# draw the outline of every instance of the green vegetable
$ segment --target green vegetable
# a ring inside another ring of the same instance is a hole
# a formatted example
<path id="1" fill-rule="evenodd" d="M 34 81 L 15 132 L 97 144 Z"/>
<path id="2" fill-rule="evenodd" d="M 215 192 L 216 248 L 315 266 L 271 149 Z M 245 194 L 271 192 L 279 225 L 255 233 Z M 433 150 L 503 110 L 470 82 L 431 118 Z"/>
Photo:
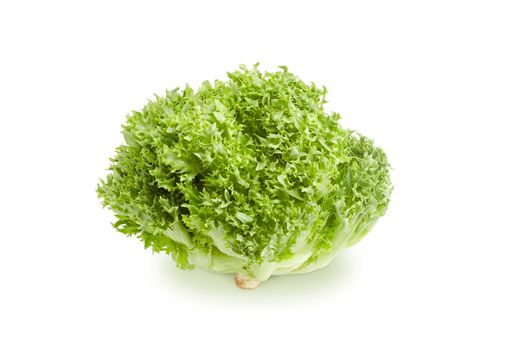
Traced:
<path id="1" fill-rule="evenodd" d="M 326 266 L 342 248 L 353 245 L 365 236 L 387 209 L 392 188 L 389 177 L 389 166 L 384 152 L 369 140 L 355 132 L 339 128 L 339 114 L 324 112 L 326 89 L 302 82 L 284 66 L 277 72 L 260 72 L 256 64 L 251 70 L 242 65 L 239 70 L 228 74 L 229 81 L 204 82 L 196 92 L 189 87 L 167 91 L 166 95 L 149 102 L 142 110 L 129 114 L 123 133 L 126 143 L 118 148 L 106 179 L 101 182 L 97 191 L 104 204 L 114 210 L 117 220 L 113 225 L 121 233 L 136 236 L 154 251 L 169 253 L 183 270 L 196 265 L 212 271 L 237 274 L 236 281 L 239 286 L 250 289 L 273 275 L 304 273 Z"/>

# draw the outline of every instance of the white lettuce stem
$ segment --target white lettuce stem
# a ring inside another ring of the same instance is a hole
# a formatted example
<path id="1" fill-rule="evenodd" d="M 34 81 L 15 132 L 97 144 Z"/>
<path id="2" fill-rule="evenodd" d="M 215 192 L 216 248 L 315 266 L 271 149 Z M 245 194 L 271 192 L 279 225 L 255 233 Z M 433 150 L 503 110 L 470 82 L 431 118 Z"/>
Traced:
<path id="1" fill-rule="evenodd" d="M 249 279 L 239 274 L 236 274 L 234 279 L 237 286 L 242 289 L 254 289 L 260 285 L 261 281 L 260 281 L 256 279 Z"/>

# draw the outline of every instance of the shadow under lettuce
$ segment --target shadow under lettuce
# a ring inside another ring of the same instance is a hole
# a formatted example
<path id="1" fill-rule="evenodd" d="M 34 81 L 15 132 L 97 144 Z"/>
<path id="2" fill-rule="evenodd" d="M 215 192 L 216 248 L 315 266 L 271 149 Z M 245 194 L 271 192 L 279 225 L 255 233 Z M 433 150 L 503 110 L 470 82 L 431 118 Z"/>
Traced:
<path id="1" fill-rule="evenodd" d="M 330 293 L 352 281 L 353 262 L 352 255 L 349 251 L 343 251 L 326 267 L 309 273 L 277 276 L 273 276 L 254 290 L 243 290 L 237 287 L 233 281 L 234 275 L 216 273 L 197 268 L 190 271 L 179 270 L 171 259 L 163 255 L 157 261 L 159 277 L 164 280 L 164 284 L 168 287 L 211 299 L 236 301 L 240 299 L 244 301 L 265 302 L 270 303 L 276 301 L 281 301 L 297 299 L 321 298 L 321 294 Z"/>

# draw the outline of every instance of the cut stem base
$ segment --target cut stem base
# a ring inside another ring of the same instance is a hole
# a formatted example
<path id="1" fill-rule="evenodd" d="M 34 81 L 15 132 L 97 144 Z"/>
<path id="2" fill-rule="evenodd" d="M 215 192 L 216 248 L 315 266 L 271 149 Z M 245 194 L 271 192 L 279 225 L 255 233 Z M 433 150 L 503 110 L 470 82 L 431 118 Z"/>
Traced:
<path id="1" fill-rule="evenodd" d="M 242 289 L 254 289 L 260 285 L 261 281 L 254 279 L 248 279 L 238 274 L 236 274 L 234 279 L 237 286 Z"/>

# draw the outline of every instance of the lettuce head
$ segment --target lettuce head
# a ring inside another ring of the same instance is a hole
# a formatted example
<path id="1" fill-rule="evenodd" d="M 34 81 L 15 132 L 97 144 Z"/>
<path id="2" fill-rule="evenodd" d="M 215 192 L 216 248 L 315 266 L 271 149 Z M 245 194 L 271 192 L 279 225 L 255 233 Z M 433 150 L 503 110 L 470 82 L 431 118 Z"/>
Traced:
<path id="1" fill-rule="evenodd" d="M 389 176 L 389 166 L 385 153 L 368 138 L 339 126 L 340 114 L 324 112 L 326 89 L 302 81 L 283 66 L 277 72 L 261 72 L 256 65 L 249 69 L 244 66 L 228 75 L 228 81 L 204 82 L 196 91 L 189 87 L 171 90 L 149 102 L 142 110 L 131 112 L 123 128 L 124 144 L 117 148 L 106 177 L 96 189 L 104 205 L 112 209 L 117 219 L 112 226 L 122 233 L 139 238 L 147 248 L 170 255 L 183 270 L 198 266 L 211 271 L 234 274 L 238 286 L 251 289 L 274 275 L 305 273 L 324 267 L 343 249 L 360 241 L 386 211 L 392 187 Z"/>

